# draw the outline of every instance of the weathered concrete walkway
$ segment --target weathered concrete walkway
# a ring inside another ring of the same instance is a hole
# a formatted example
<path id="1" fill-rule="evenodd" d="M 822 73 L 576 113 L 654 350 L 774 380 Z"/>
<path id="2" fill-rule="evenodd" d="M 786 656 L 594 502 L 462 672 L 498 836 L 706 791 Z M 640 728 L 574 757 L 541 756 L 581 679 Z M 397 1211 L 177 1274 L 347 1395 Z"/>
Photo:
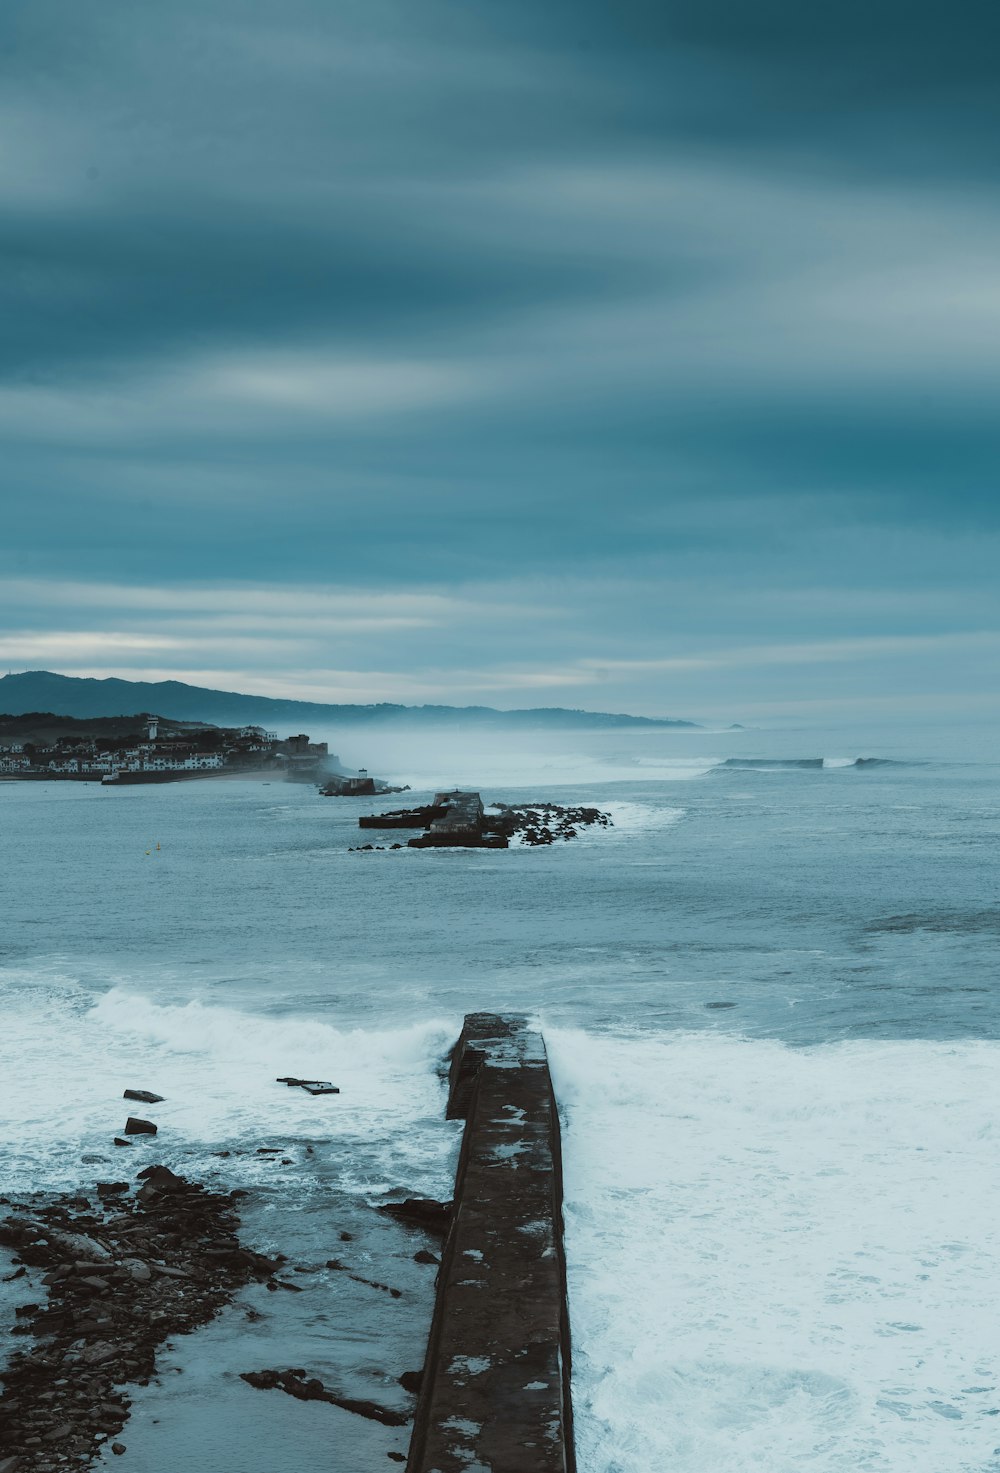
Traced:
<path id="1" fill-rule="evenodd" d="M 409 1473 L 574 1473 L 570 1379 L 570 1342 L 562 1232 L 562 1184 L 559 1122 L 543 1041 L 519 1016 L 468 1015 L 452 1059 L 448 1115 L 467 1120 L 456 1181 L 454 1214 L 441 1265 L 436 1305 L 407 1468 Z"/>

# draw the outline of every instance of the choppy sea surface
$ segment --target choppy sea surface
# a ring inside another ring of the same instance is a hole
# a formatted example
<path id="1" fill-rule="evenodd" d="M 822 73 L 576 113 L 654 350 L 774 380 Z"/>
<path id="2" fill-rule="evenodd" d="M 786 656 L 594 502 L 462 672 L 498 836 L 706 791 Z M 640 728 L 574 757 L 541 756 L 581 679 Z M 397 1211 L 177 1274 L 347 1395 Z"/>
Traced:
<path id="1" fill-rule="evenodd" d="M 838 1473 L 1000 1469 L 1000 1352 L 993 1304 L 1000 1271 L 1000 1011 L 998 1005 L 1000 759 L 992 730 L 902 729 L 607 733 L 485 742 L 480 734 L 412 744 L 403 736 L 330 741 L 347 760 L 412 784 L 414 802 L 439 785 L 475 785 L 487 799 L 583 802 L 610 810 L 615 826 L 545 849 L 350 852 L 370 800 L 321 799 L 310 786 L 225 779 L 111 790 L 88 784 L 0 782 L 2 1053 L 0 1193 L 87 1183 L 121 1168 L 108 1142 L 122 1128 L 124 1084 L 162 1092 L 156 1155 L 294 1214 L 304 1255 L 335 1194 L 361 1218 L 391 1191 L 448 1195 L 458 1129 L 445 1121 L 437 1064 L 468 1010 L 519 1008 L 543 1023 L 563 1113 L 578 1459 L 585 1473 Z M 319 1100 L 275 1085 L 280 1073 L 334 1079 L 342 1095 Z M 270 1140 L 283 1144 L 283 1158 L 255 1155 Z"/>

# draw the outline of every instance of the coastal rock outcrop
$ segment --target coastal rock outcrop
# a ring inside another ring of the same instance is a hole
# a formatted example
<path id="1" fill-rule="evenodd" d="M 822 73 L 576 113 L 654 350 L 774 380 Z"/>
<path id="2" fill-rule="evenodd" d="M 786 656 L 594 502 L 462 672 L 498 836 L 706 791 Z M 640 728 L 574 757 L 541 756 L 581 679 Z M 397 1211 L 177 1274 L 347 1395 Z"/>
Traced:
<path id="1" fill-rule="evenodd" d="M 21 1305 L 12 1334 L 35 1337 L 28 1350 L 14 1352 L 0 1376 L 0 1447 L 20 1473 L 54 1473 L 70 1464 L 85 1467 L 126 1423 L 130 1402 L 124 1388 L 130 1383 L 146 1384 L 154 1372 L 157 1345 L 212 1318 L 246 1282 L 271 1279 L 280 1262 L 243 1247 L 237 1236 L 236 1193 L 214 1193 L 158 1164 L 141 1172 L 138 1191 L 95 1192 L 64 1196 L 40 1205 L 26 1203 L 0 1223 L 0 1242 L 15 1251 L 20 1265 L 11 1278 L 42 1269 L 47 1300 Z"/>

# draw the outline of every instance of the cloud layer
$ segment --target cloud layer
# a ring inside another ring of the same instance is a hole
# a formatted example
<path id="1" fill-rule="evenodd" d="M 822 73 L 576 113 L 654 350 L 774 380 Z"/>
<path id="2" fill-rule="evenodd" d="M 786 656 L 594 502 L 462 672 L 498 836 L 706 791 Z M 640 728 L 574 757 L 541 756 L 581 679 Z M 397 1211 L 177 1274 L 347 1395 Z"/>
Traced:
<path id="1" fill-rule="evenodd" d="M 5 447 L 1 659 L 16 667 L 212 674 L 213 683 L 353 698 L 547 700 L 679 714 L 874 698 L 978 704 L 997 628 L 998 432 L 993 405 L 1000 360 L 1000 216 L 988 144 L 1000 110 L 988 60 L 991 11 L 963 2 L 943 22 L 894 3 L 821 12 L 789 3 L 492 3 L 179 3 L 162 10 L 37 0 L 0 18 L 4 84 L 0 106 L 0 431 Z"/>

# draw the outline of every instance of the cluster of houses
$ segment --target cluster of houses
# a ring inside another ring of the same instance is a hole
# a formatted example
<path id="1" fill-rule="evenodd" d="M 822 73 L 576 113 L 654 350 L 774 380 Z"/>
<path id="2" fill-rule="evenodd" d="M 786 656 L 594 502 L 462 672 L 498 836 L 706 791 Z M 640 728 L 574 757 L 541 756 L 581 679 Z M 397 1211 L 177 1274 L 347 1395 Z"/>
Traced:
<path id="1" fill-rule="evenodd" d="M 142 717 L 145 726 L 144 739 L 125 738 L 120 743 L 106 737 L 64 736 L 45 746 L 26 741 L 0 747 L 0 776 L 43 776 L 113 780 L 119 774 L 197 773 L 221 769 L 252 769 L 274 765 L 283 768 L 289 777 L 310 776 L 326 762 L 328 751 L 326 743 L 311 743 L 304 734 L 280 742 L 277 733 L 256 725 L 232 729 L 212 728 L 179 729 L 160 735 L 157 716 Z"/>

